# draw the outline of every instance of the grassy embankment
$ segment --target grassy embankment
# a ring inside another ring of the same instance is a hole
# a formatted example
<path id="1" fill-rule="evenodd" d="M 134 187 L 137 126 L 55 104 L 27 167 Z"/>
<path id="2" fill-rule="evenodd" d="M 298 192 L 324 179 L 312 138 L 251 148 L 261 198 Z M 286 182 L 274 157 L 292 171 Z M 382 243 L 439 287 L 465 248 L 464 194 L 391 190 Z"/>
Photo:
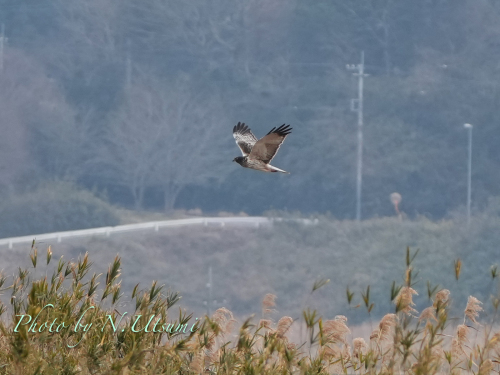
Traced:
<path id="1" fill-rule="evenodd" d="M 67 259 L 75 259 L 88 251 L 95 263 L 96 272 L 104 272 L 109 259 L 118 253 L 122 259 L 124 290 L 130 291 L 138 283 L 145 286 L 154 279 L 172 290 L 181 291 L 183 306 L 198 315 L 206 313 L 208 270 L 212 267 L 213 278 L 212 307 L 226 306 L 239 316 L 247 316 L 257 310 L 262 296 L 270 292 L 278 296 L 277 303 L 280 311 L 295 317 L 300 315 L 306 304 L 320 310 L 331 317 L 340 314 L 349 315 L 351 322 L 356 323 L 379 318 L 391 307 L 389 291 L 393 281 L 401 283 L 405 267 L 404 256 L 407 246 L 413 250 L 420 249 L 415 265 L 420 271 L 416 278 L 416 288 L 421 295 L 415 297 L 416 309 L 421 310 L 428 302 L 425 292 L 427 280 L 434 285 L 445 285 L 452 293 L 454 302 L 450 308 L 457 314 L 471 293 L 486 301 L 496 285 L 489 277 L 490 266 L 499 262 L 500 222 L 497 216 L 484 214 L 474 218 L 468 231 L 462 222 L 453 220 L 435 222 L 425 219 L 401 222 L 393 218 L 368 219 L 359 225 L 350 221 L 338 221 L 320 217 L 318 225 L 305 226 L 291 222 L 275 224 L 273 228 L 219 227 L 191 227 L 161 230 L 156 232 L 81 239 L 54 244 L 58 254 Z M 370 315 L 361 309 L 353 310 L 346 304 L 345 291 L 348 286 L 355 294 L 352 305 L 360 304 L 368 284 L 374 305 Z M 12 251 L 4 251 L 3 269 L 13 269 L 26 264 L 25 249 L 16 248 Z M 310 286 L 321 277 L 332 280 L 312 298 L 308 297 Z M 454 263 L 459 257 L 464 265 L 460 282 L 454 279 Z"/>

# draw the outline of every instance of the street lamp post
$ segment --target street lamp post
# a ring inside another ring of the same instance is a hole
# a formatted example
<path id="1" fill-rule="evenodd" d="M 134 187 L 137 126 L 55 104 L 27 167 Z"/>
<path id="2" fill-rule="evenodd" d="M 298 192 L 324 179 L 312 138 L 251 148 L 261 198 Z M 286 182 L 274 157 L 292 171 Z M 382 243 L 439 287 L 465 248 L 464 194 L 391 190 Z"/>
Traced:
<path id="1" fill-rule="evenodd" d="M 360 223 L 361 217 L 361 205 L 362 183 L 363 147 L 363 78 L 369 75 L 364 73 L 364 50 L 361 53 L 361 60 L 360 64 L 348 64 L 346 69 L 358 71 L 353 75 L 358 76 L 358 99 L 351 99 L 351 110 L 358 113 L 358 129 L 357 136 L 358 140 L 357 153 L 357 162 L 356 185 L 356 221 Z"/>
<path id="2" fill-rule="evenodd" d="M 471 124 L 467 123 L 463 125 L 468 131 L 468 166 L 467 189 L 467 223 L 468 227 L 470 225 L 471 205 L 471 180 L 472 158 L 472 131 L 473 127 Z"/>

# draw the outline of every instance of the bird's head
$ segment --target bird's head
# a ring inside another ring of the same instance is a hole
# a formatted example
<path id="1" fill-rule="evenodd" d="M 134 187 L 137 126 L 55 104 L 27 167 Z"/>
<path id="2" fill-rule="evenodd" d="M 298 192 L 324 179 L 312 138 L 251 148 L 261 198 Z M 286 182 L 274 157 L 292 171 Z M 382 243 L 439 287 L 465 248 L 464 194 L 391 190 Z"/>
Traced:
<path id="1" fill-rule="evenodd" d="M 240 156 L 237 157 L 236 156 L 233 160 L 233 162 L 236 162 L 241 165 L 242 161 L 243 163 L 244 157 Z"/>

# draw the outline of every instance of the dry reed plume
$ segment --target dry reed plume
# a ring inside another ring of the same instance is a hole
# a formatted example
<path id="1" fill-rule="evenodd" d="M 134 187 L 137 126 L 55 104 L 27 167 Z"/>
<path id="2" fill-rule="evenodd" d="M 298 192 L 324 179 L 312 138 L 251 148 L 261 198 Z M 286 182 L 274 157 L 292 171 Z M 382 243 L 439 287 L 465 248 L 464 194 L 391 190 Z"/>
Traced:
<path id="1" fill-rule="evenodd" d="M 414 306 L 413 299 L 413 295 L 419 295 L 413 288 L 407 286 L 403 286 L 400 290 L 394 302 L 398 306 L 398 310 L 410 315 L 418 313 L 412 306 Z"/>
<path id="2" fill-rule="evenodd" d="M 479 312 L 483 311 L 483 308 L 479 305 L 483 304 L 478 299 L 472 296 L 469 296 L 467 305 L 464 314 L 465 312 L 464 323 L 465 321 L 465 317 L 469 318 L 472 322 L 477 323 L 476 319 L 479 315 Z"/>
<path id="3" fill-rule="evenodd" d="M 272 308 L 276 306 L 275 302 L 276 296 L 277 295 L 271 294 L 266 294 L 262 302 L 262 316 L 266 316 L 276 311 Z"/>

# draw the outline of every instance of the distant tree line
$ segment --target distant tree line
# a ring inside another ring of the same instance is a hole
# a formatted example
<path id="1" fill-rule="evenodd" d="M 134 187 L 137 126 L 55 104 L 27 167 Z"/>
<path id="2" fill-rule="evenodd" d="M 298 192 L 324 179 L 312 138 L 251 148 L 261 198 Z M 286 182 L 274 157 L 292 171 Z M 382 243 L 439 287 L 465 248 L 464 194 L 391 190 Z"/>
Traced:
<path id="1" fill-rule="evenodd" d="M 128 0 L 19 0 L 15 2 L 0 0 L 0 23 L 4 25 L 0 71 L 0 193 L 7 196 L 49 180 L 71 180 L 85 187 L 106 191 L 111 202 L 139 209 L 201 208 L 205 211 L 227 210 L 257 214 L 269 209 L 330 212 L 338 218 L 354 217 L 356 148 L 356 119 L 348 104 L 356 94 L 356 78 L 344 66 L 359 62 L 360 51 L 365 51 L 366 63 L 363 217 L 395 215 L 389 196 L 397 191 L 403 198 L 399 208 L 410 216 L 421 214 L 439 218 L 465 205 L 467 138 L 463 123 L 474 124 L 473 201 L 476 208 L 486 205 L 488 197 L 497 195 L 500 184 L 499 118 L 500 4 L 493 0 L 366 1 L 348 2 L 340 0 L 318 1 L 252 0 L 241 2 L 226 0 L 145 0 L 140 3 Z M 233 124 L 245 121 L 259 138 L 274 126 L 289 122 L 294 129 L 275 164 L 293 173 L 289 176 L 268 175 L 240 169 L 230 162 L 239 152 L 230 136 Z"/>

